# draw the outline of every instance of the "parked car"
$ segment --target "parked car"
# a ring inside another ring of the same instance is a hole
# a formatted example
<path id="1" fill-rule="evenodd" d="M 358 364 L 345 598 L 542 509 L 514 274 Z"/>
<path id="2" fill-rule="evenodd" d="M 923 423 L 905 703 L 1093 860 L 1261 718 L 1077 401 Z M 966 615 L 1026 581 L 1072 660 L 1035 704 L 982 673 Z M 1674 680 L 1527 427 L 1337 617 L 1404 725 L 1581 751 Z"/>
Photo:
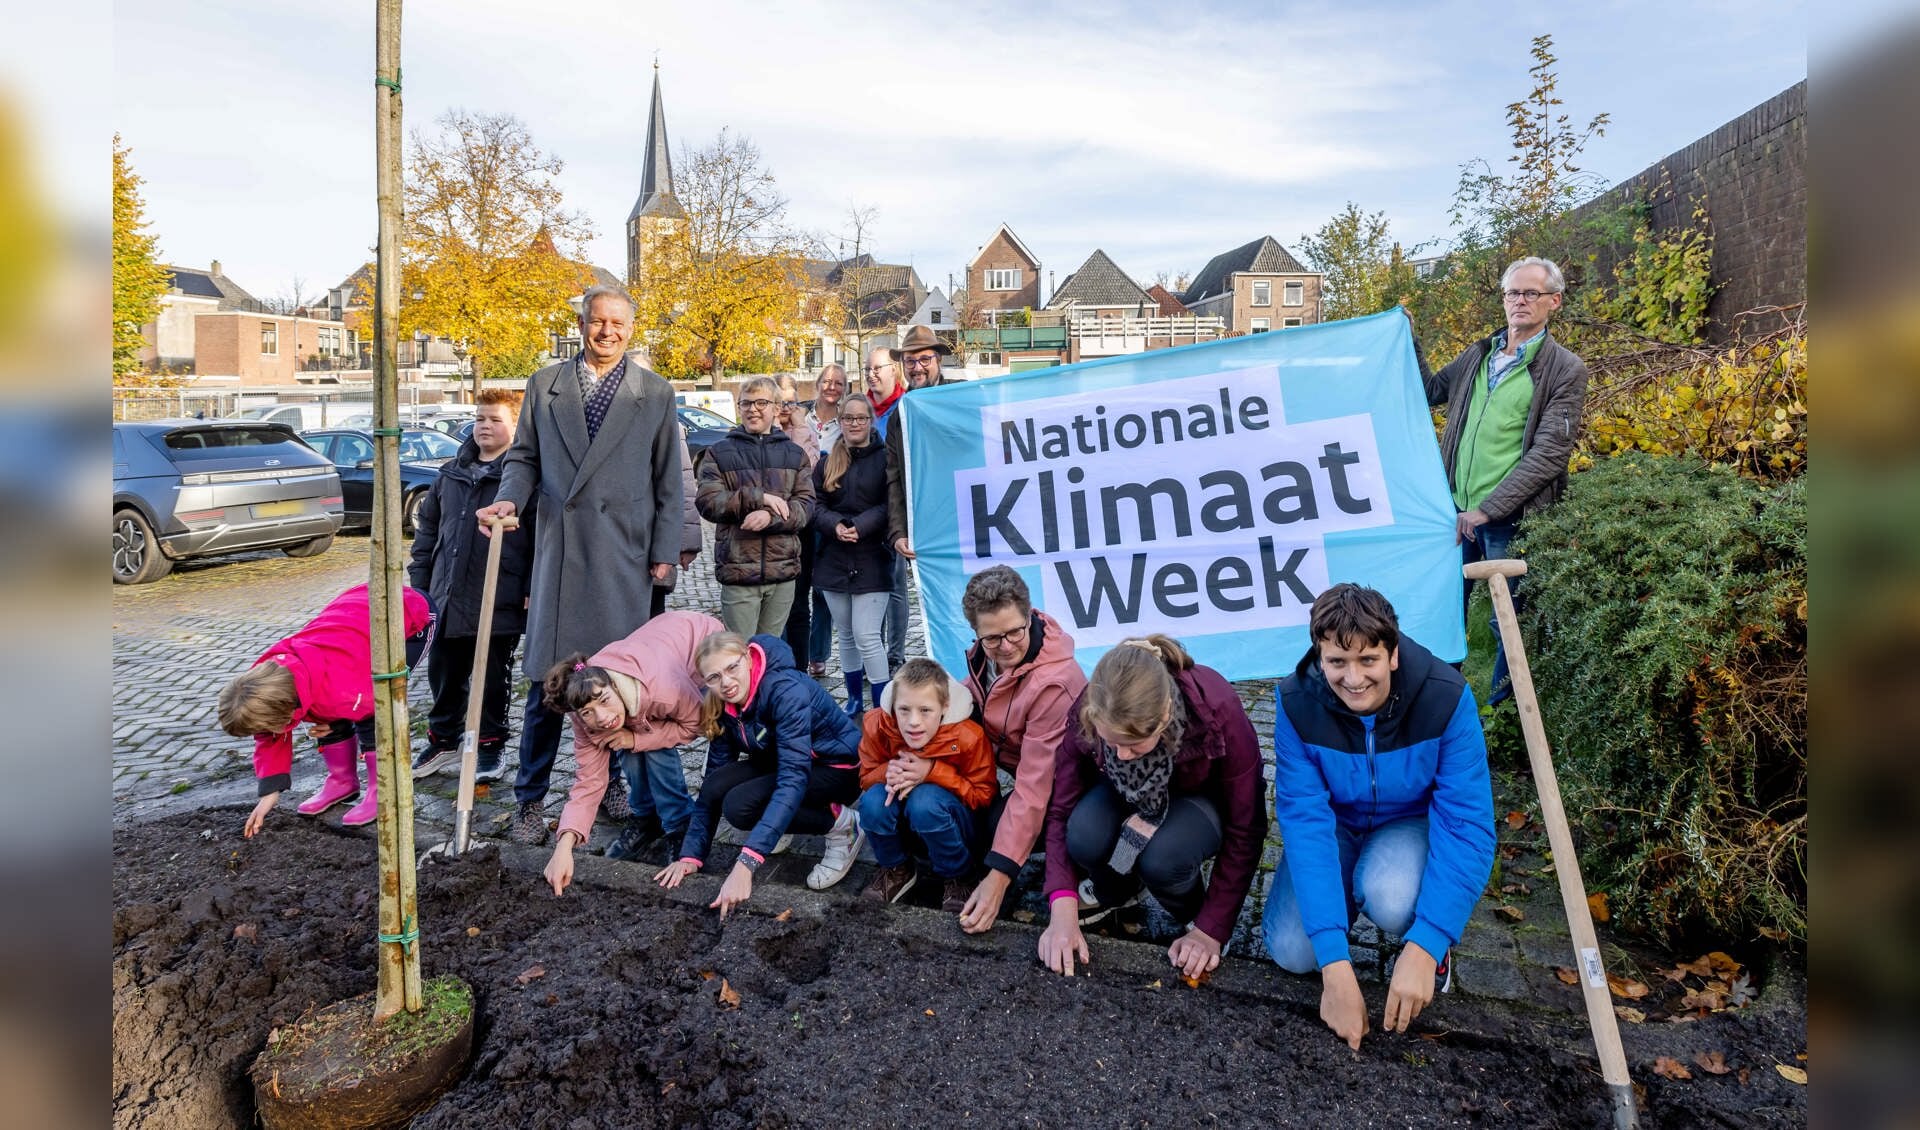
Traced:
<path id="1" fill-rule="evenodd" d="M 115 584 L 142 584 L 164 577 L 178 561 L 265 548 L 279 548 L 289 556 L 306 557 L 326 551 L 344 520 L 341 481 L 331 462 L 301 441 L 288 424 L 253 421 L 177 419 L 113 424 L 114 478 L 112 571 Z"/>
<path id="2" fill-rule="evenodd" d="M 736 426 L 734 422 L 709 410 L 689 404 L 678 404 L 676 410 L 697 473 L 707 449 L 723 437 Z"/>
<path id="3" fill-rule="evenodd" d="M 297 432 L 324 427 L 346 427 L 359 426 L 352 421 L 360 418 L 371 419 L 371 405 L 361 400 L 323 403 L 315 402 L 259 405 L 243 409 L 231 415 L 227 419 L 285 423 Z"/>
<path id="4" fill-rule="evenodd" d="M 689 406 L 703 409 L 727 419 L 730 427 L 737 418 L 737 409 L 733 392 L 697 389 L 694 390 L 677 390 L 675 396 L 677 405 Z"/>
<path id="5" fill-rule="evenodd" d="M 328 429 L 304 433 L 303 439 L 330 460 L 337 471 L 344 500 L 345 526 L 359 528 L 372 526 L 374 437 L 370 431 L 355 429 Z M 416 511 L 443 464 L 458 453 L 459 443 L 441 432 L 423 429 L 405 430 L 400 437 L 400 462 L 403 532 L 410 536 L 414 530 Z"/>

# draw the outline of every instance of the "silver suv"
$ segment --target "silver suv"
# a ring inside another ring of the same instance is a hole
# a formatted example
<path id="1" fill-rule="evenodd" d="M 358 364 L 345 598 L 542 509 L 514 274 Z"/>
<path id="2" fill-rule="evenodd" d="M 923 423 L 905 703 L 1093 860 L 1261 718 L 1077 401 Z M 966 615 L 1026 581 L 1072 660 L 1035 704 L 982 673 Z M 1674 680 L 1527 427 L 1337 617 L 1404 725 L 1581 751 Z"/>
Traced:
<path id="1" fill-rule="evenodd" d="M 277 547 L 290 556 L 310 556 L 326 551 L 343 520 L 342 489 L 333 463 L 301 441 L 288 425 L 255 421 L 187 419 L 113 424 L 114 480 L 112 572 L 115 584 L 144 584 L 165 576 L 178 560 Z"/>

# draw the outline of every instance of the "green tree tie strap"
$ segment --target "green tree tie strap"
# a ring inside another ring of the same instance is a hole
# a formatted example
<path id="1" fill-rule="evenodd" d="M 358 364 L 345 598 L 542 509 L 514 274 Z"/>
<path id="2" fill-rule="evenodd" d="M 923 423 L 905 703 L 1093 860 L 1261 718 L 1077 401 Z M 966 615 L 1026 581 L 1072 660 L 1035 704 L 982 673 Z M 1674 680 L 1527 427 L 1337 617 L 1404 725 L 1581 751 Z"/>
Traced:
<path id="1" fill-rule="evenodd" d="M 373 681 L 378 682 L 397 680 L 404 680 L 409 676 L 410 668 L 404 667 L 396 671 L 381 673 L 374 673 L 372 677 Z"/>
<path id="2" fill-rule="evenodd" d="M 378 76 L 375 79 L 376 85 L 390 88 L 396 95 L 401 92 L 400 70 L 396 69 L 395 77 L 391 79 Z"/>
<path id="3" fill-rule="evenodd" d="M 419 932 L 415 923 L 414 916 L 409 915 L 406 920 L 406 927 L 403 932 L 396 934 L 379 933 L 378 940 L 382 943 L 397 943 L 410 950 L 419 938 Z"/>
<path id="4" fill-rule="evenodd" d="M 397 428 L 377 428 L 372 430 L 371 434 L 377 437 L 391 437 L 398 438 L 403 435 L 403 429 Z"/>

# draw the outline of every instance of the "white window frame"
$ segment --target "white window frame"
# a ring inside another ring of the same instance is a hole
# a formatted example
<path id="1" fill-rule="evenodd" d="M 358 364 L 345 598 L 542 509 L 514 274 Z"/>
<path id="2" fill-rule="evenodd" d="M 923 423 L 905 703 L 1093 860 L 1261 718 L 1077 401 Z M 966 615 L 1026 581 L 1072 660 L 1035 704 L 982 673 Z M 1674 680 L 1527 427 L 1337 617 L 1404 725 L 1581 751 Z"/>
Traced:
<path id="1" fill-rule="evenodd" d="M 1022 269 L 1017 268 L 986 269 L 984 273 L 983 290 L 998 292 L 1019 291 L 1022 286 Z"/>
<path id="2" fill-rule="evenodd" d="M 1254 334 L 1270 332 L 1271 328 L 1271 320 L 1268 318 L 1252 318 L 1250 322 L 1249 332 Z"/>
<path id="3" fill-rule="evenodd" d="M 1272 305 L 1271 280 L 1256 280 L 1251 283 L 1251 305 L 1255 307 L 1267 307 Z"/>
<path id="4" fill-rule="evenodd" d="M 1283 284 L 1283 292 L 1282 305 L 1290 307 L 1304 306 L 1304 294 L 1305 286 L 1304 281 L 1288 281 Z"/>

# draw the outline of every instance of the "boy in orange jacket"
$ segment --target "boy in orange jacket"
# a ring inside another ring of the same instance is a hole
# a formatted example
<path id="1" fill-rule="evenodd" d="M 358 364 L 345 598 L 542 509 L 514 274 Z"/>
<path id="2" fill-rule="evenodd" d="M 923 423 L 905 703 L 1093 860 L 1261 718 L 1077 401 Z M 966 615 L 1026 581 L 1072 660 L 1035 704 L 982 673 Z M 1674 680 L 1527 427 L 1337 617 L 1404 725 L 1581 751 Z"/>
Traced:
<path id="1" fill-rule="evenodd" d="M 900 667 L 882 695 L 881 709 L 866 713 L 860 750 L 860 819 L 880 868 L 863 895 L 889 904 L 902 898 L 917 882 L 917 869 L 909 854 L 909 837 L 921 847 L 931 868 L 944 882 L 943 910 L 959 915 L 971 890 L 967 880 L 978 861 L 975 811 L 988 805 L 998 792 L 993 753 L 982 728 L 970 719 L 974 701 L 965 687 L 931 659 L 913 658 Z"/>

